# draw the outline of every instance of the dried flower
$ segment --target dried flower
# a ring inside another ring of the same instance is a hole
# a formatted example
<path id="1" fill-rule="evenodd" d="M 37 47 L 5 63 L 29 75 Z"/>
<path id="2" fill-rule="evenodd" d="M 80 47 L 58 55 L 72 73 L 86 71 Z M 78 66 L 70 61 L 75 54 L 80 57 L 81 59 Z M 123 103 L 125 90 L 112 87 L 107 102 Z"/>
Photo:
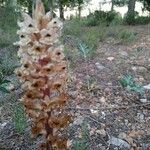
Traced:
<path id="1" fill-rule="evenodd" d="M 21 67 L 17 68 L 15 71 L 22 84 L 22 88 L 23 88 L 25 92 L 23 96 L 20 100 L 25 106 L 25 110 L 29 117 L 31 117 L 33 122 L 32 131 L 32 137 L 36 137 L 39 133 L 45 136 L 45 142 L 41 142 L 40 149 L 43 150 L 47 150 L 54 147 L 58 150 L 67 150 L 67 139 L 61 138 L 57 131 L 60 131 L 70 123 L 71 119 L 70 115 L 64 113 L 63 108 L 66 104 L 68 100 L 68 96 L 65 90 L 67 78 L 67 61 L 65 60 L 65 56 L 63 52 L 64 47 L 60 44 L 59 39 L 61 35 L 61 30 L 63 26 L 62 22 L 57 18 L 52 18 L 50 12 L 45 14 L 44 6 L 40 0 L 37 0 L 36 7 L 33 13 L 32 19 L 28 14 L 24 13 L 22 14 L 24 21 L 20 23 L 18 20 L 18 25 L 20 28 L 17 32 L 21 41 L 14 43 L 20 46 L 18 53 L 18 55 L 20 58 Z"/>

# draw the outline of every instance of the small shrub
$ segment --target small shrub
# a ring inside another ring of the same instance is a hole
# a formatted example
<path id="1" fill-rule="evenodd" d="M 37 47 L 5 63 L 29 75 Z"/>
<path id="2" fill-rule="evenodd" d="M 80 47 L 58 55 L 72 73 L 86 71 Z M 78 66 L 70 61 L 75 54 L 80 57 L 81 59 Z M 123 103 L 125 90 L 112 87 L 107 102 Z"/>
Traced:
<path id="1" fill-rule="evenodd" d="M 91 47 L 97 48 L 95 47 L 97 47 L 99 42 L 101 41 L 105 41 L 104 40 L 106 37 L 106 28 L 102 26 L 104 25 L 99 25 L 101 26 L 90 28 L 86 31 L 88 32 L 84 32 L 86 33 L 82 34 L 81 39 Z"/>
<path id="2" fill-rule="evenodd" d="M 27 125 L 27 121 L 24 110 L 22 105 L 18 104 L 20 105 L 18 105 L 14 108 L 13 117 L 13 121 L 15 128 L 18 133 L 23 133 L 24 132 Z"/>
<path id="3" fill-rule="evenodd" d="M 122 18 L 120 14 L 114 11 L 107 11 L 109 12 L 100 11 L 96 10 L 94 13 L 90 13 L 87 17 L 87 24 L 85 25 L 90 26 L 96 26 L 100 24 L 104 24 L 108 26 L 109 25 L 113 22 L 115 24 L 119 23 L 119 25 L 122 21 Z"/>
<path id="4" fill-rule="evenodd" d="M 100 24 L 99 21 L 100 20 L 98 20 L 94 17 L 90 16 L 92 17 L 88 17 L 85 22 L 85 25 L 88 26 L 96 26 Z"/>
<path id="5" fill-rule="evenodd" d="M 89 137 L 88 128 L 86 124 L 84 123 L 83 122 L 81 131 L 82 133 L 82 138 L 76 140 L 73 144 L 73 145 L 72 149 L 75 150 L 88 150 L 89 149 L 87 144 Z"/>
<path id="6" fill-rule="evenodd" d="M 143 25 L 148 24 L 150 23 L 150 17 L 148 16 L 137 16 L 139 17 L 135 18 L 135 24 L 139 25 L 139 24 Z"/>
<path id="7" fill-rule="evenodd" d="M 63 36 L 70 35 L 76 36 L 80 36 L 83 32 L 82 25 L 83 27 L 83 22 L 78 19 L 73 19 L 73 20 L 65 22 L 65 24 L 63 30 Z"/>
<path id="8" fill-rule="evenodd" d="M 118 38 L 120 39 L 122 43 L 128 43 L 133 42 L 136 38 L 137 33 L 130 31 L 125 30 L 123 31 L 118 34 Z"/>
<path id="9" fill-rule="evenodd" d="M 119 81 L 123 88 L 127 88 L 129 91 L 133 91 L 137 93 L 142 96 L 143 96 L 144 92 L 144 88 L 143 90 L 142 86 L 138 85 L 140 84 L 135 83 L 134 78 L 130 75 L 126 75 L 122 77 Z"/>
<path id="10" fill-rule="evenodd" d="M 81 55 L 81 57 L 82 55 L 85 60 L 86 60 L 88 56 L 89 56 L 92 51 L 92 48 L 90 48 L 84 43 L 78 43 L 78 49 Z"/>

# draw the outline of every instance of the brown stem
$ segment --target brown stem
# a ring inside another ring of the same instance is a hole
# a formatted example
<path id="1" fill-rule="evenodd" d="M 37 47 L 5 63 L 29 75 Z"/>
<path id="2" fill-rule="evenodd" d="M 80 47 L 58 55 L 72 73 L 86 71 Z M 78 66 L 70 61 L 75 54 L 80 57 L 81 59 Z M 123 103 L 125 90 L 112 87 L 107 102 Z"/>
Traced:
<path id="1" fill-rule="evenodd" d="M 48 138 L 48 135 L 52 135 L 53 134 L 53 130 L 50 126 L 49 128 L 48 119 L 45 125 L 46 133 L 47 133 L 46 138 Z M 46 149 L 49 150 L 53 150 L 52 145 L 53 144 L 49 141 L 48 140 Z M 49 118 L 51 115 L 51 111 L 46 113 L 48 114 Z"/>

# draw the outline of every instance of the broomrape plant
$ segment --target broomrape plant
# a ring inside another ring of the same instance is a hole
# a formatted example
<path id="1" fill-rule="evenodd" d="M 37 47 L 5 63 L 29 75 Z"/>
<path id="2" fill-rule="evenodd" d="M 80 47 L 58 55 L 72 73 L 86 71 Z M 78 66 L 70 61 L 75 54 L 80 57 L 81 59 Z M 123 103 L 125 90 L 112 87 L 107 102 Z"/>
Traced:
<path id="1" fill-rule="evenodd" d="M 49 12 L 45 14 L 43 3 L 39 0 L 37 0 L 35 8 L 32 19 L 27 13 L 23 13 L 24 22 L 18 22 L 18 26 L 21 28 L 17 32 L 20 38 L 20 41 L 14 44 L 19 45 L 20 48 L 18 52 L 18 56 L 20 57 L 21 67 L 16 69 L 15 71 L 19 78 L 25 93 L 21 99 L 21 102 L 24 104 L 26 113 L 32 118 L 33 125 L 32 126 L 32 137 L 36 137 L 37 135 L 42 134 L 46 139 L 40 144 L 39 148 L 42 150 L 51 150 L 55 149 L 60 150 L 68 150 L 67 139 L 63 138 L 60 131 L 71 122 L 71 118 L 68 113 L 64 112 L 63 108 L 67 102 L 68 96 L 65 89 L 67 77 L 67 62 L 64 55 L 63 51 L 64 47 L 60 44 L 59 38 L 61 35 L 61 30 L 63 26 L 62 22 L 56 18 L 52 18 L 52 16 Z"/>

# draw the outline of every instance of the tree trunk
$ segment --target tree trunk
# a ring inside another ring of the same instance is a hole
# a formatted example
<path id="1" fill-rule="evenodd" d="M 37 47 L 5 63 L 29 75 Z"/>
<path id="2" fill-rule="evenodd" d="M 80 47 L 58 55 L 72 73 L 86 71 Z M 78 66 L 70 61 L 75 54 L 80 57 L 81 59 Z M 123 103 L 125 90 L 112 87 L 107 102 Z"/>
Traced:
<path id="1" fill-rule="evenodd" d="M 78 6 L 78 14 L 79 20 L 81 17 L 81 10 L 82 8 L 80 4 Z"/>
<path id="2" fill-rule="evenodd" d="M 129 0 L 128 7 L 128 14 L 134 14 L 135 6 L 136 0 Z"/>
<path id="3" fill-rule="evenodd" d="M 31 16 L 32 14 L 32 6 L 33 2 L 34 1 L 30 0 L 28 2 L 28 11 Z"/>
<path id="4" fill-rule="evenodd" d="M 60 17 L 63 21 L 64 19 L 64 8 L 62 2 L 62 0 L 59 0 L 59 11 Z"/>
<path id="5" fill-rule="evenodd" d="M 129 0 L 128 7 L 128 9 L 126 21 L 129 25 L 134 24 L 135 14 L 135 6 L 136 0 Z"/>
<path id="6" fill-rule="evenodd" d="M 111 7 L 111 11 L 114 11 L 114 0 L 112 0 L 112 2 L 110 3 L 112 3 Z"/>
<path id="7" fill-rule="evenodd" d="M 49 3 L 50 11 L 53 17 L 55 16 L 53 10 L 54 9 L 53 6 L 54 8 L 53 1 L 54 0 L 49 0 Z"/>

